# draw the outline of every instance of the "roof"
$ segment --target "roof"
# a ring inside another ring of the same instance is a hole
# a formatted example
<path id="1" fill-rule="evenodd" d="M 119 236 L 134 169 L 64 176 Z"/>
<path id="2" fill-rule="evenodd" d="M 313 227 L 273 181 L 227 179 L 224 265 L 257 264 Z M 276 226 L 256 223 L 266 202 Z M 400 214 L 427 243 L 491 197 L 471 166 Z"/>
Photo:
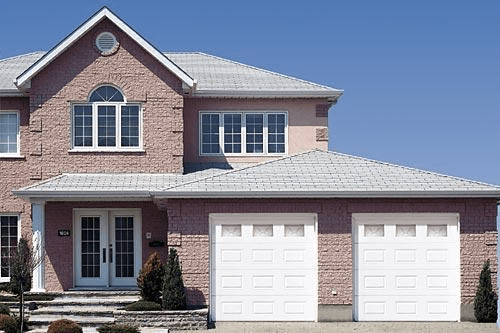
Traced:
<path id="1" fill-rule="evenodd" d="M 342 90 L 333 88 L 270 71 L 200 52 L 165 53 L 168 58 L 197 80 L 195 96 L 218 97 L 333 97 L 342 95 Z"/>
<path id="2" fill-rule="evenodd" d="M 28 68 L 42 57 L 46 52 L 39 51 L 23 55 L 8 58 L 0 60 L 0 96 L 5 95 L 15 96 L 18 95 L 22 95 L 22 92 L 20 92 L 14 83 L 15 78 L 25 71 Z"/>
<path id="3" fill-rule="evenodd" d="M 91 29 L 104 19 L 109 19 L 125 33 L 134 40 L 144 49 L 175 75 L 184 83 L 191 88 L 195 85 L 195 81 L 167 58 L 151 44 L 147 41 L 110 10 L 106 7 L 103 7 L 58 44 L 19 75 L 15 78 L 14 83 L 19 87 L 29 86 L 31 78 L 38 73 Z"/>
<path id="4" fill-rule="evenodd" d="M 105 18 L 109 19 L 133 39 L 142 47 L 175 75 L 181 79 L 193 96 L 208 97 L 261 97 L 265 98 L 286 97 L 300 97 L 307 98 L 322 97 L 336 99 L 342 95 L 343 90 L 330 87 L 292 77 L 200 52 L 163 53 L 158 50 L 107 8 L 103 7 L 74 31 L 48 52 L 36 52 L 0 60 L 0 96 L 21 96 L 25 87 L 29 87 L 32 78 L 97 24 Z"/>
<path id="5" fill-rule="evenodd" d="M 189 173 L 185 175 L 175 174 L 65 174 L 13 192 L 17 195 L 34 198 L 100 197 L 189 198 L 287 198 L 297 197 L 308 198 L 385 197 L 398 198 L 421 197 L 485 197 L 500 198 L 500 186 L 488 184 L 368 159 L 339 153 L 319 150 L 314 150 L 249 166 L 226 170 L 222 169 Z"/>

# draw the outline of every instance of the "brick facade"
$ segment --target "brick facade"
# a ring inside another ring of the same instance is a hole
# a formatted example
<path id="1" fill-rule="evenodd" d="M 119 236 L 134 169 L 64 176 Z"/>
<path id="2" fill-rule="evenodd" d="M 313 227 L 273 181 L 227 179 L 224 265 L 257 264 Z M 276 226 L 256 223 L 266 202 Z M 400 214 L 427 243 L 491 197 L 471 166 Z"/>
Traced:
<path id="1" fill-rule="evenodd" d="M 318 236 L 319 304 L 352 304 L 352 227 L 351 222 L 353 213 L 460 213 L 461 287 L 461 303 L 469 304 L 473 301 L 480 271 L 485 260 L 490 259 L 492 267 L 496 267 L 496 200 L 492 199 L 302 199 L 268 199 L 264 200 L 252 199 L 230 200 L 216 199 L 196 200 L 162 200 L 158 202 L 159 208 L 167 210 L 169 228 L 168 233 L 176 236 L 176 243 L 171 245 L 177 247 L 181 261 L 190 304 L 207 304 L 209 283 L 209 213 L 318 213 Z M 336 289 L 337 295 L 332 295 L 332 289 Z"/>

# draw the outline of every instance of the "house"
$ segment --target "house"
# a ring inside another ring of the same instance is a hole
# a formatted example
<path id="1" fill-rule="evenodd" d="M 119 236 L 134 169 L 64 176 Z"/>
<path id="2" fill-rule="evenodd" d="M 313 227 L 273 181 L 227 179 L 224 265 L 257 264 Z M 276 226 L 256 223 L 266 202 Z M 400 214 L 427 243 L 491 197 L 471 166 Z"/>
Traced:
<path id="1" fill-rule="evenodd" d="M 496 265 L 496 218 L 500 187 L 339 153 L 327 151 L 327 114 L 343 91 L 264 70 L 203 53 L 161 53 L 105 6 L 49 51 L 26 54 L 0 61 L 0 167 L 1 281 L 9 281 L 9 256 L 21 234 L 29 236 L 46 253 L 44 262 L 34 273 L 33 290 L 44 292 L 84 289 L 117 289 L 134 287 L 138 272 L 150 252 L 157 251 L 165 259 L 169 246 L 178 249 L 190 306 L 208 306 L 211 321 L 305 321 L 360 320 L 458 321 L 469 314 L 482 264 L 488 258 Z"/>

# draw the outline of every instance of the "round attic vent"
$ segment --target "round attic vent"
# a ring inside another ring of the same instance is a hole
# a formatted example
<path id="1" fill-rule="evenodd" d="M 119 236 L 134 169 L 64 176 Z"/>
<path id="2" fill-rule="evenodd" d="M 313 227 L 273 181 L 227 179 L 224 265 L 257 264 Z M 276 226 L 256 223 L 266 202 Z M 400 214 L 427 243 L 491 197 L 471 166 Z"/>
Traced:
<path id="1" fill-rule="evenodd" d="M 112 53 L 116 48 L 118 43 L 115 37 L 112 33 L 108 32 L 104 32 L 100 34 L 99 34 L 96 39 L 96 46 L 101 53 L 106 55 Z"/>

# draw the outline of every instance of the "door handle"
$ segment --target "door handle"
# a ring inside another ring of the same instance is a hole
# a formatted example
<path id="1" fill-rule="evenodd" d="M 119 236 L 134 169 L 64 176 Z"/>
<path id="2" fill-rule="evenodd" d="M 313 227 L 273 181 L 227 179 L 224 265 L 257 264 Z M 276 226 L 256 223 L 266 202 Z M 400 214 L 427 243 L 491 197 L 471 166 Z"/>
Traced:
<path id="1" fill-rule="evenodd" d="M 106 263 L 106 248 L 103 248 L 103 263 Z"/>
<path id="2" fill-rule="evenodd" d="M 113 263 L 113 251 L 112 244 L 110 244 L 109 255 L 110 256 L 109 261 L 111 263 Z"/>

